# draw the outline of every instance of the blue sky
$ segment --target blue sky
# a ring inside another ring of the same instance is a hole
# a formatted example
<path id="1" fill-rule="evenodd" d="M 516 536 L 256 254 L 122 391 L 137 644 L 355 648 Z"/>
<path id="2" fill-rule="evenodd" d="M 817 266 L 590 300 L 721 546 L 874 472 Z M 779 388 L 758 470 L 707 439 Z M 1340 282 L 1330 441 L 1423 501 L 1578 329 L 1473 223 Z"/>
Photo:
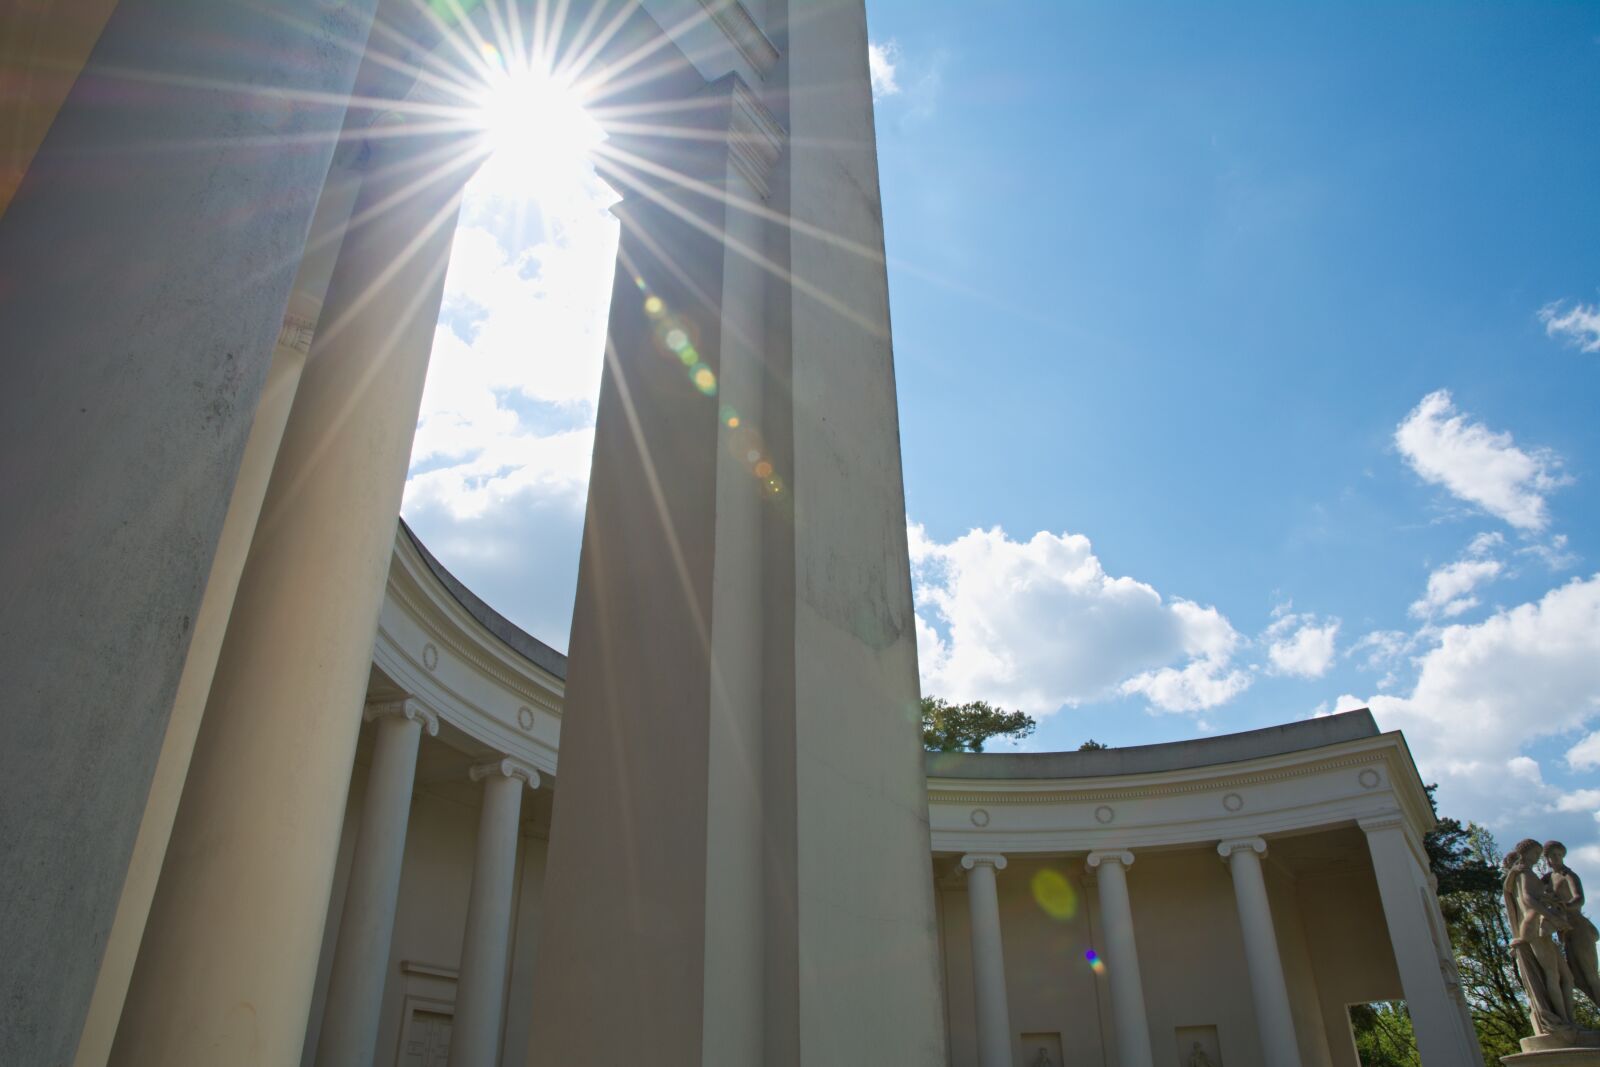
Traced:
<path id="1" fill-rule="evenodd" d="M 1592 5 L 1163 5 L 870 0 L 883 190 L 924 690 L 1025 708 L 1041 719 L 1030 749 L 1144 743 L 1260 726 L 1370 703 L 1383 726 L 1402 729 L 1448 812 L 1490 823 L 1501 835 L 1561 834 L 1592 867 L 1600 861 L 1600 138 L 1600 9 Z M 405 512 L 424 538 L 466 581 L 534 633 L 565 648 L 603 314 L 593 294 L 615 239 L 600 196 L 574 191 L 563 208 L 519 223 L 487 192 L 469 207 L 440 334 L 460 358 L 434 363 Z M 529 378 L 527 336 L 561 372 Z M 441 363 L 475 368 L 452 384 Z"/>

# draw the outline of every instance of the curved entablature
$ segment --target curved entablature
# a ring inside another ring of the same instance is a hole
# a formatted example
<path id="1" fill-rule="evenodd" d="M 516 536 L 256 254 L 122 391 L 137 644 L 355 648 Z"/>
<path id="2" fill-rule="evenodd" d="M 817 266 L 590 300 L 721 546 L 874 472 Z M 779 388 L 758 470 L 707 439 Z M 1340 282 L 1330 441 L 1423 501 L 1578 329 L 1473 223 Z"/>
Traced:
<path id="1" fill-rule="evenodd" d="M 1434 821 L 1425 791 L 1400 732 L 1379 733 L 1369 711 L 1363 710 L 1269 729 L 1161 745 L 1071 753 L 1011 754 L 930 754 L 928 783 L 933 847 L 936 852 L 978 851 L 1073 853 L 1102 849 L 1175 847 L 1251 836 L 1300 833 L 1385 818 L 1398 819 L 1416 849 Z"/>
<path id="2" fill-rule="evenodd" d="M 396 688 L 427 705 L 440 719 L 493 750 L 533 766 L 541 775 L 555 775 L 567 658 L 514 625 L 456 580 L 400 523 L 372 661 Z"/>

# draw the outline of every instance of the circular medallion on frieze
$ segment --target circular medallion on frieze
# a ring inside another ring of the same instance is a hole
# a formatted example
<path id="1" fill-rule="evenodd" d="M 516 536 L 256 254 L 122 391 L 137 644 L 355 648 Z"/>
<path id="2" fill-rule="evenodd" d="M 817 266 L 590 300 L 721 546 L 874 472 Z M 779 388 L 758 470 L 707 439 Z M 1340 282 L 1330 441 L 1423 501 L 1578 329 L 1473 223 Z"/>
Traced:
<path id="1" fill-rule="evenodd" d="M 972 825 L 979 828 L 986 827 L 990 821 L 990 814 L 984 809 L 978 808 L 972 810 L 969 817 Z"/>
<path id="2" fill-rule="evenodd" d="M 1101 824 L 1109 824 L 1115 819 L 1115 812 L 1110 806 L 1104 805 L 1099 805 L 1094 812 L 1094 817 L 1097 822 Z"/>
<path id="3" fill-rule="evenodd" d="M 1236 812 L 1242 809 L 1244 802 L 1243 798 L 1237 793 L 1228 793 L 1222 799 L 1222 803 L 1225 809 L 1230 812 Z"/>
<path id="4" fill-rule="evenodd" d="M 439 653 L 437 647 L 431 642 L 424 645 L 422 652 L 422 660 L 425 668 L 431 671 L 436 670 L 439 659 Z"/>
<path id="5" fill-rule="evenodd" d="M 1370 789 L 1376 788 L 1380 782 L 1380 777 L 1377 771 L 1371 768 L 1365 768 L 1359 774 L 1358 779 L 1359 783 L 1363 788 Z"/>
<path id="6" fill-rule="evenodd" d="M 525 705 L 520 707 L 517 712 L 518 723 L 524 731 L 531 731 L 535 724 L 535 715 L 531 707 Z"/>

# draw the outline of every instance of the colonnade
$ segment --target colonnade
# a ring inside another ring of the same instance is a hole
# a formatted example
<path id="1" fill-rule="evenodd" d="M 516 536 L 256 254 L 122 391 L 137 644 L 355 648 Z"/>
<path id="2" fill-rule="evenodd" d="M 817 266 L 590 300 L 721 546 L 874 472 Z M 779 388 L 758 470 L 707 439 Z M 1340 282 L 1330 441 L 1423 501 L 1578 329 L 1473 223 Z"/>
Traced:
<path id="1" fill-rule="evenodd" d="M 1430 940 L 1430 893 L 1417 891 L 1424 872 L 1398 813 L 1391 817 L 1363 820 L 1393 950 L 1425 1064 L 1458 1063 L 1469 1032 L 1460 1026 L 1460 1012 L 1439 972 L 1437 953 Z M 1302 1061 L 1262 865 L 1269 845 L 1261 836 L 1242 836 L 1221 840 L 1215 847 L 1231 872 L 1262 1060 L 1273 1067 L 1301 1067 Z M 1091 851 L 1084 862 L 1096 886 L 1113 1031 L 1115 1067 L 1151 1067 L 1155 1064 L 1127 877 L 1136 857 L 1131 850 L 1110 848 Z M 981 1067 L 1012 1067 L 1013 1036 L 1007 1001 L 1004 954 L 996 874 L 1007 866 L 1007 857 L 997 852 L 972 852 L 963 856 L 969 902 L 978 1061 Z"/>
<path id="2" fill-rule="evenodd" d="M 437 734 L 438 720 L 419 700 L 405 699 L 367 704 L 364 715 L 375 724 L 374 745 L 317 1048 L 315 1067 L 341 1067 L 372 1062 L 377 1042 L 421 734 Z M 484 786 L 454 1013 L 451 1062 L 459 1067 L 489 1067 L 498 1062 L 512 915 L 520 812 L 524 784 L 538 789 L 539 772 L 518 760 L 504 757 L 473 764 L 467 776 Z"/>

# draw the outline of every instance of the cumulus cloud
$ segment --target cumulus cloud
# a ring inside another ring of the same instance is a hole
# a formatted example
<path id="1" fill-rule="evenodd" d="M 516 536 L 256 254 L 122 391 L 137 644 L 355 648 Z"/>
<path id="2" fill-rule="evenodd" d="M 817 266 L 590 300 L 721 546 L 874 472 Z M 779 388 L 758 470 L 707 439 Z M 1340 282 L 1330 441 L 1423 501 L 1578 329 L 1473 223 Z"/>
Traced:
<path id="1" fill-rule="evenodd" d="M 1319 619 L 1313 614 L 1295 614 L 1281 608 L 1262 638 L 1267 642 L 1267 652 L 1272 671 L 1278 674 L 1312 678 L 1320 677 L 1327 673 L 1335 659 L 1336 640 L 1341 624 L 1338 619 Z"/>
<path id="2" fill-rule="evenodd" d="M 1600 767 L 1600 730 L 1589 734 L 1567 751 L 1566 761 L 1573 770 L 1589 769 Z"/>
<path id="3" fill-rule="evenodd" d="M 1504 537 L 1497 533 L 1485 533 L 1473 538 L 1462 559 L 1436 569 L 1430 574 L 1424 595 L 1410 605 L 1409 613 L 1419 619 L 1454 618 L 1477 606 L 1479 601 L 1472 593 L 1477 586 L 1499 577 L 1505 568 L 1501 561 L 1490 557 L 1490 553 L 1504 545 Z"/>
<path id="4" fill-rule="evenodd" d="M 616 222 L 606 209 L 613 196 L 594 178 L 533 204 L 520 198 L 506 176 L 487 168 L 468 188 L 447 274 L 444 299 L 413 447 L 402 513 L 422 539 L 458 577 L 514 621 L 550 644 L 566 648 L 590 462 L 611 275 L 616 245 Z"/>
<path id="5" fill-rule="evenodd" d="M 1410 466 L 1426 481 L 1441 486 L 1461 500 L 1477 506 L 1521 530 L 1535 532 L 1544 529 L 1549 522 L 1545 495 L 1570 481 L 1560 471 L 1560 459 L 1548 449 L 1525 450 L 1514 443 L 1511 433 L 1494 431 L 1457 410 L 1448 389 L 1429 393 L 1396 429 L 1394 441 Z"/>
<path id="6" fill-rule="evenodd" d="M 1586 305 L 1574 302 L 1570 308 L 1565 307 L 1565 301 L 1556 301 L 1546 305 L 1539 310 L 1538 317 L 1544 325 L 1548 336 L 1560 340 L 1587 353 L 1600 353 L 1600 305 Z"/>
<path id="7" fill-rule="evenodd" d="M 898 94 L 901 90 L 897 77 L 897 69 L 900 57 L 899 46 L 894 40 L 882 43 L 870 42 L 868 47 L 869 69 L 872 91 L 874 99 L 880 99 Z"/>
<path id="8" fill-rule="evenodd" d="M 1440 780 L 1445 810 L 1479 813 L 1494 812 L 1507 819 L 1527 813 L 1507 798 L 1503 778 L 1508 774 L 1533 784 L 1536 768 L 1522 750 L 1528 743 L 1589 727 L 1600 712 L 1600 574 L 1555 588 L 1538 600 L 1500 611 L 1479 623 L 1451 625 L 1438 630 L 1435 643 L 1419 657 L 1419 675 L 1410 695 L 1377 695 L 1364 702 L 1344 695 L 1335 704 L 1340 709 L 1368 704 L 1386 729 L 1403 729 L 1427 780 Z M 1566 761 L 1575 768 L 1600 763 L 1600 741 L 1592 735 L 1569 750 Z M 1553 788 L 1524 791 L 1531 812 L 1554 810 Z"/>
<path id="9" fill-rule="evenodd" d="M 1040 532 L 1025 541 L 1013 541 L 1000 527 L 971 531 L 946 544 L 931 540 L 921 526 L 912 525 L 909 534 L 919 614 L 917 630 L 924 691 L 957 700 L 984 699 L 1039 714 L 1121 693 L 1141 695 L 1162 711 L 1192 711 L 1216 706 L 1246 689 L 1251 676 L 1230 666 L 1241 637 L 1216 609 L 1180 599 L 1166 599 L 1147 583 L 1107 574 L 1086 536 Z"/>

